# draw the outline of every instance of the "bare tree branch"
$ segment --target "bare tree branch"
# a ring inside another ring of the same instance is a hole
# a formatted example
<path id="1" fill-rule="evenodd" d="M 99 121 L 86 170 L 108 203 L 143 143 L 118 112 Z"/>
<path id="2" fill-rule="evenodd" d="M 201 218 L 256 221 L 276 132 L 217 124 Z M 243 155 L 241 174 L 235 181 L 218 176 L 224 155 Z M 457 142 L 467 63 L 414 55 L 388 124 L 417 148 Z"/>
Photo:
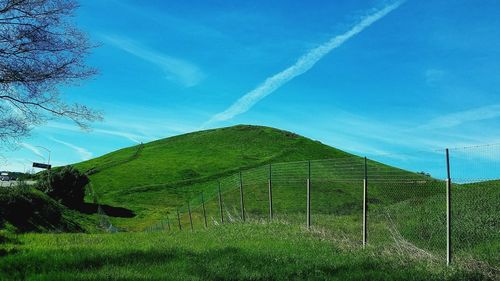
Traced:
<path id="1" fill-rule="evenodd" d="M 84 60 L 95 45 L 90 44 L 87 36 L 76 28 L 70 20 L 78 4 L 73 0 L 0 0 L 0 145 L 27 136 L 32 128 L 52 118 L 62 117 L 72 119 L 79 127 L 88 128 L 89 123 L 101 120 L 101 114 L 83 105 L 77 104 L 67 104 L 61 98 L 58 90 L 61 86 L 74 85 L 96 74 L 96 70 L 87 66 Z"/>

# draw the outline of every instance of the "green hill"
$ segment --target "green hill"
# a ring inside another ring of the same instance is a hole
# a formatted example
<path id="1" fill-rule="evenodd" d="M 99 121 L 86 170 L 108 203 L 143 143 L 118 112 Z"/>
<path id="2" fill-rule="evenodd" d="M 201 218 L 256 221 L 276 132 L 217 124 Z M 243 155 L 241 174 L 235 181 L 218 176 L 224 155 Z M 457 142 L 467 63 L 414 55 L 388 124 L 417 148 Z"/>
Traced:
<path id="1" fill-rule="evenodd" d="M 131 210 L 137 215 L 133 218 L 110 218 L 115 225 L 130 230 L 142 230 L 171 214 L 178 207 L 184 207 L 187 201 L 194 200 L 195 207 L 200 207 L 200 194 L 204 191 L 206 200 L 215 199 L 218 181 L 222 179 L 222 187 L 226 203 L 226 210 L 236 216 L 239 199 L 237 189 L 239 180 L 233 176 L 242 171 L 247 192 L 249 212 L 259 216 L 265 215 L 267 208 L 265 201 L 267 189 L 267 164 L 273 163 L 273 178 L 277 185 L 275 193 L 276 211 L 281 214 L 301 212 L 305 196 L 303 189 L 307 175 L 307 160 L 315 159 L 310 163 L 315 187 L 314 199 L 319 203 L 312 206 L 315 211 L 327 214 L 332 213 L 347 213 L 358 210 L 358 204 L 353 203 L 355 198 L 360 198 L 364 167 L 363 159 L 359 157 L 287 131 L 261 126 L 240 125 L 231 127 L 201 131 L 168 138 L 119 150 L 88 161 L 76 164 L 79 170 L 88 172 L 92 182 L 92 188 L 100 203 Z M 375 162 L 368 161 L 369 170 L 379 175 L 392 174 L 403 175 L 407 178 L 426 179 L 425 177 Z M 337 183 L 337 200 L 331 200 L 331 181 L 348 179 L 349 183 Z M 393 202 L 389 197 L 381 197 L 382 202 L 386 199 Z M 215 205 L 210 211 L 216 211 Z M 255 201 L 250 197 L 255 194 Z"/>
<path id="2" fill-rule="evenodd" d="M 235 126 L 186 134 L 124 149 L 75 165 L 80 169 L 88 172 L 100 203 L 116 208 L 125 208 L 135 213 L 135 217 L 112 216 L 111 221 L 115 226 L 131 231 L 141 231 L 145 229 L 158 229 L 177 228 L 176 207 L 180 209 L 180 221 L 183 229 L 190 229 L 192 220 L 195 230 L 204 228 L 204 206 L 208 225 L 219 224 L 221 220 L 217 192 L 220 183 L 222 194 L 224 220 L 232 222 L 240 222 L 240 179 L 244 187 L 245 216 L 247 220 L 260 221 L 268 219 L 268 180 L 271 175 L 273 186 L 274 219 L 305 224 L 306 200 L 306 180 L 309 176 L 310 166 L 312 225 L 320 229 L 335 230 L 335 236 L 352 241 L 361 242 L 364 159 L 292 133 L 267 127 L 253 126 Z M 406 171 L 369 160 L 367 164 L 369 184 L 368 193 L 368 235 L 370 244 L 384 246 L 395 242 L 406 251 L 419 253 L 424 252 L 442 260 L 445 255 L 446 241 L 445 182 L 427 176 Z M 484 249 L 486 244 L 498 248 L 498 237 L 495 231 L 499 211 L 495 204 L 498 197 L 498 186 L 495 182 L 466 186 L 454 185 L 454 211 L 457 215 L 454 223 L 458 230 L 454 232 L 455 247 L 465 254 L 475 252 L 474 256 L 495 265 L 499 258 L 489 255 Z M 474 209 L 479 201 L 491 210 L 484 212 Z M 473 242 L 466 234 L 475 228 L 476 238 Z M 191 218 L 186 206 L 190 202 Z"/>
<path id="3" fill-rule="evenodd" d="M 197 132 L 181 135 L 159 140 L 142 145 L 127 148 L 75 165 L 82 170 L 91 170 L 93 182 L 102 193 L 114 192 L 141 186 L 181 182 L 187 180 L 213 178 L 229 174 L 244 168 L 254 167 L 266 163 L 343 157 L 351 156 L 344 152 L 289 132 L 261 126 L 235 126 L 224 128 Z"/>
<path id="4" fill-rule="evenodd" d="M 231 260 L 243 260 L 229 266 L 249 266 L 248 260 L 265 261 L 250 266 L 260 268 L 265 264 L 274 264 L 277 269 L 284 264 L 307 264 L 275 273 L 270 270 L 261 280 L 277 274 L 284 278 L 324 279 L 335 275 L 331 266 L 363 256 L 360 262 L 370 268 L 385 268 L 379 262 L 398 266 L 386 268 L 389 273 L 418 261 L 426 262 L 414 265 L 425 273 L 431 268 L 439 272 L 425 278 L 441 280 L 446 246 L 446 211 L 445 182 L 424 175 L 413 173 L 368 160 L 368 243 L 366 252 L 361 252 L 363 180 L 365 169 L 364 159 L 289 132 L 258 126 L 237 126 L 186 134 L 124 149 L 76 165 L 80 170 L 87 171 L 93 181 L 87 201 L 98 199 L 113 225 L 130 231 L 165 230 L 160 233 L 131 233 L 57 236 L 68 244 L 45 247 L 45 240 L 54 239 L 52 235 L 24 235 L 20 245 L 9 251 L 11 245 L 5 245 L 9 254 L 25 244 L 38 250 L 8 255 L 0 272 L 11 274 L 32 275 L 30 269 L 21 269 L 15 265 L 31 261 L 74 244 L 77 250 L 59 258 L 53 277 L 72 265 L 78 270 L 82 261 L 89 261 L 93 270 L 85 273 L 91 279 L 102 274 L 128 274 L 127 269 L 140 252 L 145 252 L 141 266 L 155 273 L 169 271 L 168 265 L 160 270 L 148 267 L 151 261 L 167 257 L 154 251 L 167 245 L 175 252 L 179 250 L 179 261 L 191 257 L 196 250 L 206 251 L 207 247 L 256 250 L 252 255 L 240 251 L 226 261 L 215 262 L 214 269 Z M 453 236 L 454 264 L 473 273 L 459 273 L 450 278 L 460 280 L 491 278 L 498 270 L 500 245 L 498 240 L 500 181 L 453 185 Z M 330 257 L 341 255 L 341 259 L 325 264 L 326 273 L 312 265 L 318 263 L 313 259 L 308 263 L 300 256 L 316 257 L 317 253 Z M 306 230 L 306 178 L 311 178 L 311 228 Z M 274 219 L 269 223 L 268 179 L 272 177 Z M 246 224 L 240 223 L 240 182 L 243 183 Z M 207 267 L 200 274 L 201 279 L 222 279 L 219 272 Z M 217 252 L 196 260 L 197 267 L 226 254 Z M 117 267 L 100 269 L 101 260 L 114 260 Z M 182 265 L 179 275 L 192 274 L 193 269 L 175 261 L 175 266 Z M 220 185 L 222 193 L 222 214 L 225 222 L 222 226 L 217 190 Z M 78 248 L 83 239 L 92 245 L 92 249 Z M 180 209 L 180 221 L 183 231 L 178 231 L 176 208 Z M 371 271 L 362 269 L 359 279 L 366 279 Z M 249 279 L 257 279 L 254 271 L 242 276 Z M 274 245 L 278 246 L 274 255 L 265 251 Z M 339 247 L 339 251 L 333 256 L 329 247 Z M 312 270 L 319 276 L 299 275 Z M 273 262 L 284 253 L 284 262 Z M 62 275 L 62 279 L 75 273 L 71 270 Z M 121 251 L 126 244 L 132 246 L 131 250 Z M 191 248 L 184 253 L 183 242 Z M 145 249 L 134 247 L 150 243 Z M 44 272 L 49 273 L 47 265 L 43 264 Z M 205 229 L 204 213 L 209 227 Z M 407 276 L 420 276 L 409 271 Z"/>
<path id="5" fill-rule="evenodd" d="M 93 188 L 101 203 L 130 209 L 138 215 L 133 219 L 115 219 L 114 222 L 129 229 L 142 229 L 184 203 L 203 190 L 215 189 L 214 180 L 233 174 L 241 170 L 247 170 L 268 163 L 285 162 L 312 159 L 340 158 L 361 159 L 352 155 L 310 139 L 289 132 L 261 126 L 239 126 L 196 132 L 164 139 L 119 150 L 88 161 L 76 164 L 77 168 L 90 174 Z"/>

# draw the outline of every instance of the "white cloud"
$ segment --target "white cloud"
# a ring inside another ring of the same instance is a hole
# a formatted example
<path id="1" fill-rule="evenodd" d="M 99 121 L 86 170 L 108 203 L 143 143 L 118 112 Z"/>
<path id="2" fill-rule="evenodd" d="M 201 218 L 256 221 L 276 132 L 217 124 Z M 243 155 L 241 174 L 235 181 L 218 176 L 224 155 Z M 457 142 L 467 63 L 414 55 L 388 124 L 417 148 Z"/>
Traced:
<path id="1" fill-rule="evenodd" d="M 398 1 L 374 13 L 365 17 L 348 31 L 332 38 L 327 42 L 311 50 L 296 61 L 296 63 L 284 70 L 268 78 L 260 85 L 240 98 L 226 110 L 215 115 L 202 126 L 204 127 L 214 122 L 229 120 L 238 115 L 247 111 L 261 100 L 275 91 L 288 82 L 311 69 L 316 63 L 333 50 L 340 46 L 348 40 L 368 27 L 401 5 L 405 1 Z"/>
<path id="2" fill-rule="evenodd" d="M 10 158 L 9 160 L 5 159 L 5 161 L 0 161 L 0 170 L 13 171 L 11 172 L 17 171 L 21 172 L 28 171 L 32 168 L 32 163 L 37 161 L 21 158 Z M 1 160 L 1 155 L 0 158 Z"/>
<path id="3" fill-rule="evenodd" d="M 114 130 L 100 129 L 95 129 L 95 132 L 110 135 L 123 137 L 133 142 L 138 144 L 142 142 L 140 139 L 144 140 L 144 137 L 140 136 L 135 134 L 118 131 Z"/>
<path id="4" fill-rule="evenodd" d="M 139 143 L 143 142 L 149 138 L 145 136 L 127 132 L 111 129 L 96 128 L 91 130 L 93 132 L 100 134 L 116 136 L 122 137 L 135 143 Z M 52 122 L 47 125 L 47 127 L 58 129 L 66 130 L 76 132 L 82 132 L 80 131 L 82 130 L 77 127 L 70 125 L 56 122 Z"/>
<path id="5" fill-rule="evenodd" d="M 492 119 L 500 117 L 500 104 L 495 104 L 493 105 L 485 106 L 471 109 L 459 112 L 456 112 L 440 116 L 419 127 L 421 129 L 434 129 L 455 127 L 468 122 L 485 120 Z"/>
<path id="6" fill-rule="evenodd" d="M 70 143 L 53 138 L 49 138 L 52 140 L 56 142 L 66 146 L 76 151 L 80 156 L 82 160 L 88 160 L 92 158 L 92 153 L 87 150 L 86 149 L 75 145 Z"/>
<path id="7" fill-rule="evenodd" d="M 103 35 L 104 40 L 116 47 L 133 55 L 158 66 L 163 69 L 166 74 L 168 79 L 171 79 L 179 82 L 186 87 L 191 87 L 197 85 L 205 76 L 198 66 L 184 60 L 163 54 L 148 48 L 137 43 L 132 40 L 113 36 Z"/>
<path id="8" fill-rule="evenodd" d="M 38 148 L 28 143 L 22 142 L 18 144 L 25 148 L 31 151 L 35 154 L 43 159 L 46 159 L 46 157 L 42 154 Z"/>

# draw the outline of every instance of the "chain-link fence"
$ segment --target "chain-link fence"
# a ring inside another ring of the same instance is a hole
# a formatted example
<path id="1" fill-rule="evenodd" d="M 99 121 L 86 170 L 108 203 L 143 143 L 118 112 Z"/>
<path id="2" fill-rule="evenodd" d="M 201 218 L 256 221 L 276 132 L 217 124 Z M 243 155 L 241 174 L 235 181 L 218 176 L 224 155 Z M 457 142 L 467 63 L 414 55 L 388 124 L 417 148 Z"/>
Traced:
<path id="1" fill-rule="evenodd" d="M 225 223 L 243 222 L 284 221 L 288 223 L 299 223 L 318 231 L 326 230 L 331 236 L 355 246 L 380 247 L 389 251 L 432 259 L 440 262 L 456 260 L 464 264 L 486 266 L 498 271 L 500 246 L 500 144 L 452 149 L 422 152 L 407 154 L 377 155 L 368 159 L 355 156 L 342 158 L 270 164 L 240 172 L 224 178 L 206 183 L 207 187 L 176 212 L 148 230 L 195 230 Z"/>
<path id="2" fill-rule="evenodd" d="M 492 145 L 468 147 L 450 149 L 450 172 L 452 180 L 451 209 L 451 232 L 452 257 L 467 263 L 471 266 L 487 266 L 496 265 L 498 274 L 500 262 L 500 175 L 500 144 Z"/>
<path id="3" fill-rule="evenodd" d="M 430 166 L 429 163 L 418 163 L 406 169 L 394 168 L 403 166 L 407 163 L 414 163 L 411 159 L 415 157 L 425 157 L 430 162 L 440 162 L 442 169 L 446 169 L 444 154 L 426 155 L 422 151 L 414 154 L 405 154 L 381 155 L 374 157 L 376 160 L 367 160 L 365 171 L 366 191 L 365 201 L 366 207 L 366 217 L 364 225 L 366 229 L 364 241 L 368 246 L 381 247 L 388 251 L 411 256 L 421 256 L 427 259 L 441 259 L 445 257 L 446 243 L 446 185 L 444 180 L 425 172 L 425 168 Z M 381 163 L 391 163 L 391 166 Z"/>

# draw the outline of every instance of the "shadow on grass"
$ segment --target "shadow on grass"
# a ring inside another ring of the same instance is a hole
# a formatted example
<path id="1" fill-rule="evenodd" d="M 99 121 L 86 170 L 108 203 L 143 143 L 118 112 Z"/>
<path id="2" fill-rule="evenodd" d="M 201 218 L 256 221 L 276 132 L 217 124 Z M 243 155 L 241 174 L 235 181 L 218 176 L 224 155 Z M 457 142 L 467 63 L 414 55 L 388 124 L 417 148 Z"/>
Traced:
<path id="1" fill-rule="evenodd" d="M 105 213 L 107 215 L 111 217 L 129 218 L 133 218 L 137 215 L 131 210 L 121 207 L 115 207 L 107 205 L 102 205 L 101 203 L 101 208 Z M 79 212 L 87 214 L 94 214 L 98 212 L 98 209 L 99 205 L 94 203 L 83 203 L 83 205 L 77 209 Z"/>
<path id="2" fill-rule="evenodd" d="M 417 265 L 402 265 L 361 255 L 338 254 L 327 261 L 294 255 L 294 257 L 267 253 L 250 253 L 234 247 L 227 247 L 198 252 L 173 248 L 142 251 L 137 250 L 131 251 L 120 250 L 110 253 L 86 250 L 75 252 L 53 251 L 42 251 L 11 255 L 0 259 L 0 277 L 9 280 L 136 280 L 428 280 L 483 280 L 484 276 L 477 276 L 472 274 L 456 273 L 449 276 L 433 273 Z"/>

